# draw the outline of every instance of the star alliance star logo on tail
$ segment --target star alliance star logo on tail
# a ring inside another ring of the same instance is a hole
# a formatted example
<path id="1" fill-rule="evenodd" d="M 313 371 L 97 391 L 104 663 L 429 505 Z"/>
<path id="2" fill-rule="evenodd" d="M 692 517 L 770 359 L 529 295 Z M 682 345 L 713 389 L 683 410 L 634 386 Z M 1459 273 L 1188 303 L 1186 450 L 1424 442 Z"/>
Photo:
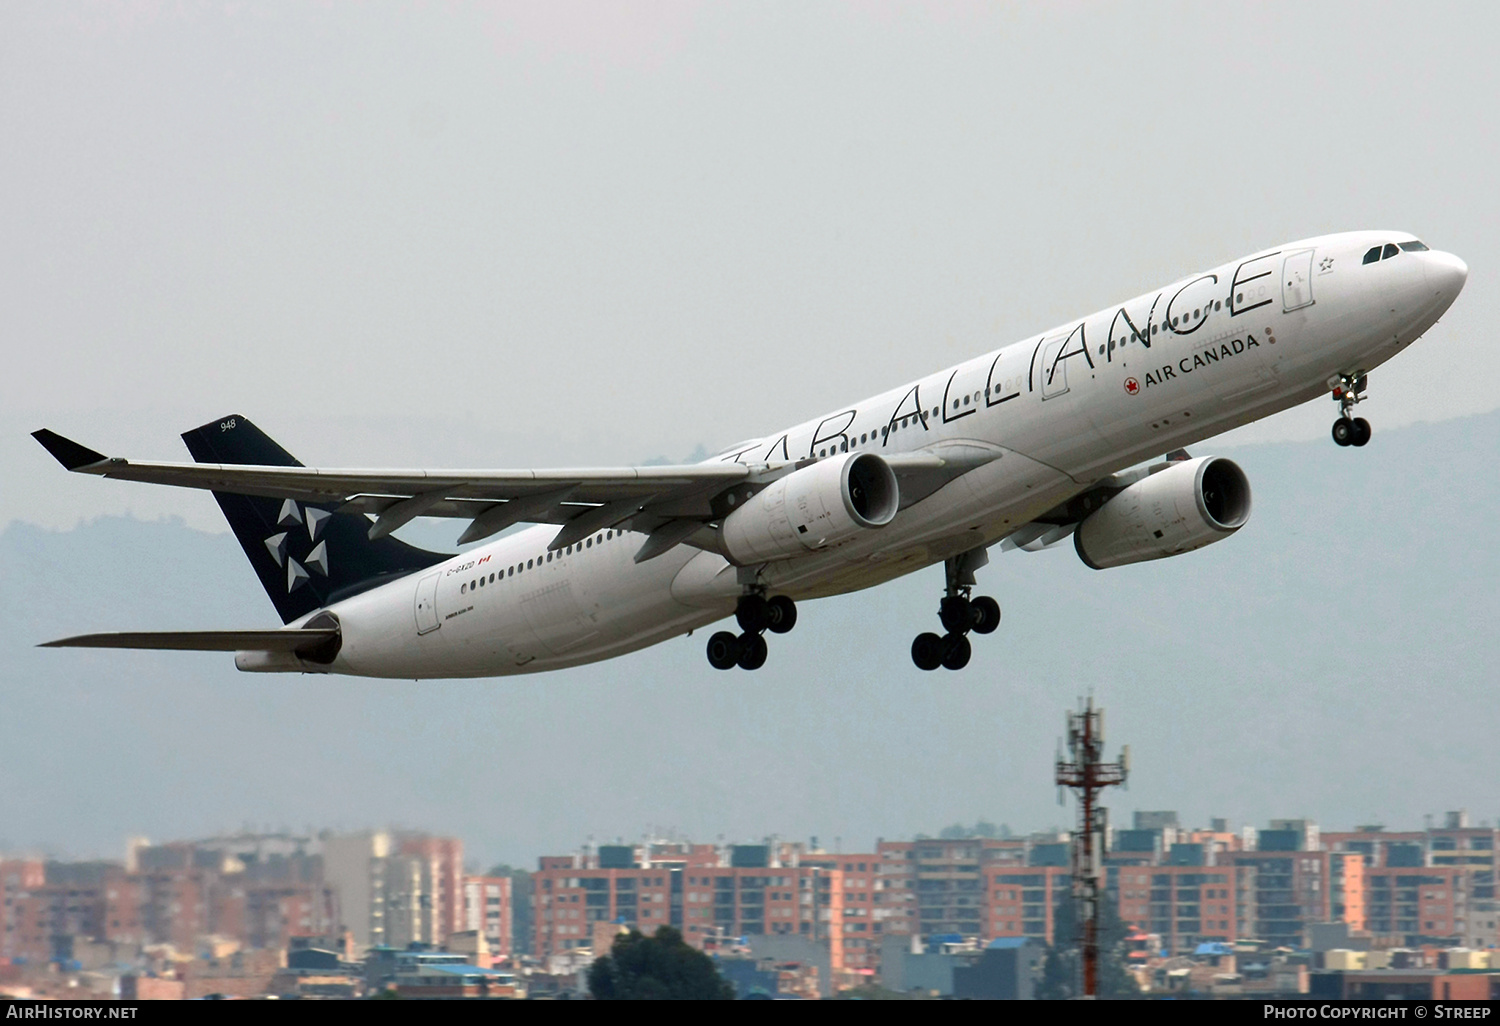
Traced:
<path id="1" fill-rule="evenodd" d="M 327 520 L 333 515 L 329 512 L 311 507 L 301 508 L 291 498 L 283 501 L 276 525 L 285 529 L 265 539 L 265 545 L 278 566 L 286 569 L 288 594 L 293 592 L 309 580 L 311 571 L 325 577 L 329 574 L 329 559 L 326 542 L 320 538 Z M 298 527 L 305 527 L 310 549 L 300 562 L 288 555 L 289 539 L 296 537 L 300 542 L 301 532 Z"/>

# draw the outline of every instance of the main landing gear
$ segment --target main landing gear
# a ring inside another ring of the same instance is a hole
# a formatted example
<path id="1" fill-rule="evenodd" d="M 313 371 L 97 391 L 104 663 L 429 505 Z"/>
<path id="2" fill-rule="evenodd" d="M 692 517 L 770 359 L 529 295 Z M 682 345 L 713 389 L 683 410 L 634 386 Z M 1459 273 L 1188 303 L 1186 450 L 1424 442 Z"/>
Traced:
<path id="1" fill-rule="evenodd" d="M 708 660 L 715 669 L 728 670 L 737 665 L 743 669 L 754 670 L 765 664 L 769 648 L 763 634 L 767 630 L 780 634 L 788 633 L 795 625 L 797 617 L 796 605 L 789 597 L 779 595 L 768 598 L 763 593 L 751 593 L 741 597 L 736 610 L 736 620 L 743 633 L 737 635 L 728 631 L 720 631 L 713 634 L 708 641 L 707 653 Z"/>
<path id="2" fill-rule="evenodd" d="M 1353 408 L 1366 397 L 1362 394 L 1367 386 L 1367 373 L 1360 371 L 1352 375 L 1337 375 L 1329 380 L 1333 399 L 1340 404 L 1340 417 L 1333 424 L 1331 433 L 1335 443 L 1342 447 L 1352 446 L 1361 447 L 1367 444 L 1371 436 L 1371 427 L 1365 419 L 1352 416 Z"/>
<path id="3" fill-rule="evenodd" d="M 969 663 L 972 651 L 968 635 L 970 631 L 985 634 L 991 633 L 1000 625 L 1001 611 L 996 600 L 987 596 L 970 597 L 975 584 L 974 571 L 989 563 L 985 549 L 977 549 L 945 561 L 946 584 L 945 595 L 940 604 L 939 618 L 946 633 L 942 636 L 929 632 L 919 633 L 912 645 L 911 652 L 914 665 L 926 672 L 942 666 L 950 670 L 960 670 Z"/>

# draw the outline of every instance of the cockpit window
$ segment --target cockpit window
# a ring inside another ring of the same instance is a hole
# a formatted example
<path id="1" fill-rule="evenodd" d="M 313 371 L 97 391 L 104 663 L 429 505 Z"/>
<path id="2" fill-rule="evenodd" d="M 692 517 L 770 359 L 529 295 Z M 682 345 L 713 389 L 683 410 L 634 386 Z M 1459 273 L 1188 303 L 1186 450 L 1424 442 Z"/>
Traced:
<path id="1" fill-rule="evenodd" d="M 1368 251 L 1364 256 L 1362 263 L 1365 264 L 1376 262 L 1380 259 L 1381 247 L 1376 245 Z"/>
<path id="2" fill-rule="evenodd" d="M 1429 248 L 1419 240 L 1412 240 L 1398 244 L 1400 249 L 1407 252 L 1415 252 L 1428 251 Z"/>
<path id="3" fill-rule="evenodd" d="M 1398 255 L 1400 251 L 1395 244 L 1389 243 L 1384 246 L 1381 259 L 1387 259 Z"/>

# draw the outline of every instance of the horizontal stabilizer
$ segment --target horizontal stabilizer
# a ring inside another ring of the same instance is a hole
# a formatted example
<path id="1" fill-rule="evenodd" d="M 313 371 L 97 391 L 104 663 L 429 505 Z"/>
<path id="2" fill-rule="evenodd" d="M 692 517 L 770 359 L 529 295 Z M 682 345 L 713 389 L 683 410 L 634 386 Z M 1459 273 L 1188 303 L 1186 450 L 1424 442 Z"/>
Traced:
<path id="1" fill-rule="evenodd" d="M 70 472 L 108 459 L 104 455 L 47 429 L 40 429 L 31 434 Z"/>
<path id="2" fill-rule="evenodd" d="M 195 651 L 256 651 L 293 653 L 309 650 L 336 640 L 341 632 L 335 628 L 321 629 L 291 629 L 159 632 L 116 632 L 84 635 L 47 642 L 38 647 L 67 647 Z"/>

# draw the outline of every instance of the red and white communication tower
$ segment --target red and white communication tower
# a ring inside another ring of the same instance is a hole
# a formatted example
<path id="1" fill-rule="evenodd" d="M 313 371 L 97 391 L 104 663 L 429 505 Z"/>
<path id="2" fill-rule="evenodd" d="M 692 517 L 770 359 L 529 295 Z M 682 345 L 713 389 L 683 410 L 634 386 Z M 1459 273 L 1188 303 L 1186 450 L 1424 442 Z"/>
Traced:
<path id="1" fill-rule="evenodd" d="M 1072 846 L 1072 886 L 1080 925 L 1083 996 L 1088 999 L 1097 996 L 1099 914 L 1101 889 L 1099 871 L 1102 860 L 1102 842 L 1106 824 L 1104 808 L 1098 804 L 1098 797 L 1103 788 L 1124 783 L 1128 773 L 1129 749 L 1123 747 L 1119 761 L 1112 763 L 1103 762 L 1103 709 L 1095 710 L 1091 696 L 1077 713 L 1067 713 L 1068 746 L 1073 759 L 1064 762 L 1060 754 L 1056 764 L 1056 783 L 1075 791 L 1079 802 L 1078 823 Z"/>

